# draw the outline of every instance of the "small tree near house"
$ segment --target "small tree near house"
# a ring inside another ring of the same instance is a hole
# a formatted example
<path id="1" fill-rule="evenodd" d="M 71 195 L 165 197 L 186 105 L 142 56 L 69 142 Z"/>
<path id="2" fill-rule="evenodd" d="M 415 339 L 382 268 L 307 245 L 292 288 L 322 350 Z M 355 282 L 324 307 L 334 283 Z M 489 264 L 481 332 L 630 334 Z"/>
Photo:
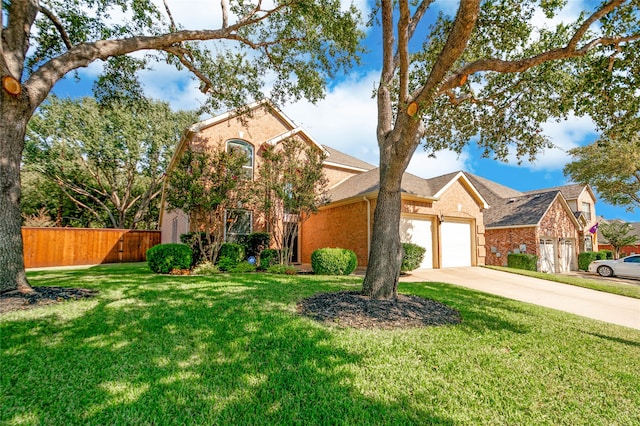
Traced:
<path id="1" fill-rule="evenodd" d="M 319 148 L 308 145 L 298 139 L 290 138 L 275 146 L 268 145 L 263 148 L 262 163 L 258 170 L 258 178 L 253 191 L 255 209 L 263 216 L 266 229 L 272 235 L 274 243 L 280 250 L 279 264 L 291 263 L 299 225 L 307 219 L 327 200 L 327 181 L 323 173 L 323 161 L 326 155 Z"/>
<path id="2" fill-rule="evenodd" d="M 611 221 L 613 222 L 600 224 L 599 229 L 602 235 L 609 243 L 613 249 L 614 260 L 620 258 L 620 251 L 623 247 L 633 245 L 638 241 L 638 236 L 629 233 L 634 229 L 628 222 Z"/>
<path id="3" fill-rule="evenodd" d="M 227 151 L 213 149 L 200 151 L 187 149 L 167 177 L 167 186 L 165 197 L 169 210 L 181 210 L 188 216 L 196 231 L 194 237 L 200 252 L 200 260 L 214 262 L 224 240 L 224 232 L 231 224 L 226 222 L 237 216 L 228 213 L 236 210 L 248 200 L 247 182 L 242 166 L 246 163 L 246 156 L 241 152 L 235 150 Z"/>

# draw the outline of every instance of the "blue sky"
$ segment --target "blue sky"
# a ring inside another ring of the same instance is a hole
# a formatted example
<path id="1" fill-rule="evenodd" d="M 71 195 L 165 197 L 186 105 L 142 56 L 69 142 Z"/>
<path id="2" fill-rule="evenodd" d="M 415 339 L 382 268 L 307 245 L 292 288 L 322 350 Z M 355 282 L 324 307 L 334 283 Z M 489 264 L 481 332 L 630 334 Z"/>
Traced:
<path id="1" fill-rule="evenodd" d="M 378 150 L 375 133 L 376 125 L 376 106 L 372 93 L 379 78 L 380 56 L 380 39 L 378 30 L 368 30 L 368 36 L 365 42 L 370 53 L 364 58 L 363 65 L 330 84 L 330 89 L 325 98 L 314 105 L 305 101 L 282 106 L 283 111 L 298 125 L 302 127 L 320 143 L 328 145 L 373 164 L 378 164 Z M 567 121 L 546 123 L 543 127 L 544 132 L 557 147 L 540 153 L 535 162 L 524 162 L 519 166 L 514 159 L 507 163 L 483 158 L 472 143 L 459 155 L 449 151 L 438 152 L 435 159 L 431 158 L 419 147 L 409 166 L 408 171 L 422 177 L 428 178 L 459 170 L 468 171 L 521 191 L 558 186 L 570 183 L 562 172 L 563 167 L 569 160 L 567 149 L 591 143 L 597 136 L 590 118 L 572 117 Z M 147 96 L 169 102 L 174 109 L 194 109 L 199 107 L 204 97 L 198 90 L 198 83 L 193 81 L 185 70 L 180 72 L 165 64 L 156 64 L 153 70 L 141 75 Z M 189 29 L 209 28 L 219 22 L 219 2 L 211 0 L 168 0 L 175 19 Z M 54 88 L 56 95 L 64 97 L 91 95 L 91 82 L 99 71 L 99 63 L 79 71 L 80 83 L 72 77 L 68 77 Z M 609 219 L 619 218 L 629 221 L 640 221 L 640 210 L 631 213 L 622 208 L 608 205 L 598 199 L 596 206 L 597 214 Z M 581 0 L 570 0 L 562 13 L 552 21 L 545 21 L 542 15 L 535 17 L 544 25 L 552 25 L 562 20 L 569 20 L 575 17 L 581 8 Z M 369 9 L 367 0 L 356 0 L 356 4 L 367 13 Z M 444 9 L 456 7 L 457 2 L 450 0 L 441 1 Z"/>

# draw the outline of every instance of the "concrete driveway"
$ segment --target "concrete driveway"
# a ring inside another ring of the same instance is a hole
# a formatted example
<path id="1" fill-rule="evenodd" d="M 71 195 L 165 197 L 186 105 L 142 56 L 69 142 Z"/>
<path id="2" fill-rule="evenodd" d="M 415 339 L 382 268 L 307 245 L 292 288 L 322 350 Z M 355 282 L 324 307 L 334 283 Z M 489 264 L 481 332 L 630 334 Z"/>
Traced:
<path id="1" fill-rule="evenodd" d="M 555 309 L 594 319 L 640 330 L 640 299 L 636 299 L 554 282 L 478 267 L 462 267 L 458 268 L 426 269 L 413 271 L 410 275 L 401 277 L 400 281 L 407 282 L 417 282 L 426 281 L 450 283 L 476 290 Z"/>

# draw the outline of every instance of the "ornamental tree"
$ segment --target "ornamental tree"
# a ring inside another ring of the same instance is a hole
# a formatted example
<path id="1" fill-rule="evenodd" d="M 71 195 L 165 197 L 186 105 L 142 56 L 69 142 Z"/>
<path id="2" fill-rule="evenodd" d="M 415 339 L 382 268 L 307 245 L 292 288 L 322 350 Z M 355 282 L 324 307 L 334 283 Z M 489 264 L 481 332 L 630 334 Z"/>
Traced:
<path id="1" fill-rule="evenodd" d="M 380 25 L 382 37 L 381 72 L 376 94 L 378 107 L 377 138 L 380 154 L 380 182 L 367 271 L 363 285 L 363 293 L 374 298 L 395 299 L 402 258 L 400 234 L 401 179 L 415 150 L 422 144 L 431 153 L 447 147 L 459 152 L 472 139 L 486 152 L 504 160 L 513 152 L 518 158 L 535 156 L 538 151 L 553 144 L 541 133 L 541 124 L 551 119 L 566 119 L 570 113 L 591 116 L 602 131 L 611 127 L 620 117 L 637 116 L 637 93 L 640 74 L 638 40 L 640 36 L 640 3 L 632 0 L 612 0 L 590 5 L 572 22 L 564 22 L 552 27 L 538 27 L 534 18 L 539 10 L 548 18 L 554 17 L 567 2 L 560 0 L 466 0 L 458 2 L 456 10 L 449 14 L 443 8 L 453 5 L 451 1 L 419 0 L 380 0 L 372 22 Z"/>
<path id="2" fill-rule="evenodd" d="M 266 96 L 261 90 L 267 77 L 272 84 L 270 96 L 275 102 L 304 98 L 314 101 L 322 97 L 326 79 L 337 71 L 347 69 L 359 52 L 358 41 L 362 34 L 358 28 L 359 15 L 353 7 L 343 10 L 340 0 L 276 0 L 266 5 L 261 1 L 221 0 L 221 20 L 208 29 L 185 29 L 173 19 L 168 0 L 163 1 L 164 10 L 150 0 L 2 0 L 2 24 L 0 36 L 0 75 L 2 82 L 0 93 L 0 260 L 0 292 L 16 289 L 30 291 L 24 270 L 20 224 L 20 169 L 27 123 L 57 82 L 70 73 L 96 62 L 104 64 L 103 74 L 97 79 L 95 93 L 103 102 L 124 101 L 141 97 L 142 86 L 138 82 L 136 72 L 157 60 L 164 61 L 191 72 L 201 83 L 201 90 L 209 95 L 208 107 L 236 107 Z M 131 55 L 143 51 L 145 55 Z"/>
<path id="3" fill-rule="evenodd" d="M 289 138 L 275 146 L 266 146 L 261 154 L 262 160 L 258 170 L 258 178 L 254 184 L 253 197 L 255 207 L 262 215 L 267 231 L 271 233 L 275 244 L 280 250 L 280 264 L 290 263 L 293 255 L 295 239 L 298 235 L 299 225 L 309 218 L 327 199 L 327 180 L 323 173 L 324 152 L 319 148 L 306 144 L 299 139 Z"/>
<path id="4" fill-rule="evenodd" d="M 599 225 L 599 230 L 602 235 L 608 242 L 612 246 L 614 259 L 618 259 L 620 256 L 620 251 L 623 247 L 634 245 L 640 239 L 637 235 L 631 234 L 633 228 L 631 224 L 627 222 L 617 221 L 613 221 L 609 222 L 606 222 Z"/>
<path id="5" fill-rule="evenodd" d="M 228 151 L 212 149 L 197 152 L 189 148 L 184 151 L 179 160 L 169 173 L 166 181 L 165 199 L 170 211 L 179 209 L 187 215 L 194 230 L 195 243 L 199 250 L 198 258 L 204 261 L 215 262 L 224 239 L 224 232 L 234 223 L 229 223 L 233 216 L 229 214 L 249 200 L 248 181 L 245 177 L 243 167 L 246 162 L 246 157 L 242 152 L 234 150 Z"/>

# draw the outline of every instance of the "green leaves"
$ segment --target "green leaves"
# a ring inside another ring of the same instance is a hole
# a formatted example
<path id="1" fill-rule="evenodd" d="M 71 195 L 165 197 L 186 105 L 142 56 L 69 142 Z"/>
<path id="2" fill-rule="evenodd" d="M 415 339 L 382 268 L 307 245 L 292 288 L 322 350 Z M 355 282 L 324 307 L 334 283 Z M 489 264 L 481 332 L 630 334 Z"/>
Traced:
<path id="1" fill-rule="evenodd" d="M 640 135 L 638 127 L 627 127 L 626 131 L 632 131 L 636 133 L 621 132 L 620 134 L 609 137 L 604 137 L 590 145 L 573 149 L 568 152 L 572 157 L 572 162 L 566 165 L 564 171 L 573 181 L 593 186 L 602 199 L 613 205 L 625 206 L 631 211 L 640 206 Z"/>

